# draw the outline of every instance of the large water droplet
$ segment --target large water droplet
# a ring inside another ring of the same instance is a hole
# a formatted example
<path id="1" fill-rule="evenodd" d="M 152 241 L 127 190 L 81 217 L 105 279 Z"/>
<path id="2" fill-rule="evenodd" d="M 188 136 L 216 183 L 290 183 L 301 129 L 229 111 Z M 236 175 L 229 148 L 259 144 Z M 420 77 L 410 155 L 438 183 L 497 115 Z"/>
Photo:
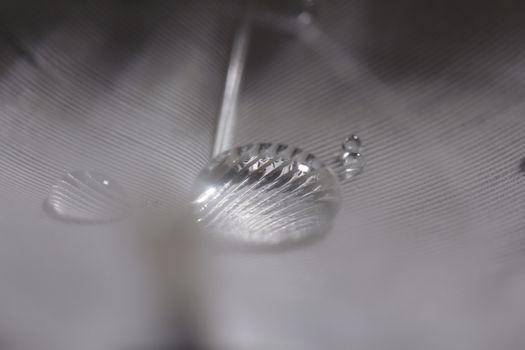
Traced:
<path id="1" fill-rule="evenodd" d="M 89 171 L 73 171 L 66 174 L 53 186 L 48 197 L 45 202 L 45 207 L 48 212 L 55 217 L 65 221 L 92 223 L 97 223 L 113 221 L 123 217 L 129 212 L 127 197 L 124 191 L 114 180 L 100 173 Z"/>
<path id="2" fill-rule="evenodd" d="M 194 212 L 198 221 L 209 234 L 235 242 L 259 245 L 271 245 L 323 234 L 329 230 L 332 220 L 340 205 L 340 197 L 338 180 L 331 169 L 325 166 L 312 155 L 295 148 L 280 144 L 261 143 L 234 148 L 217 156 L 198 176 L 194 189 Z"/>

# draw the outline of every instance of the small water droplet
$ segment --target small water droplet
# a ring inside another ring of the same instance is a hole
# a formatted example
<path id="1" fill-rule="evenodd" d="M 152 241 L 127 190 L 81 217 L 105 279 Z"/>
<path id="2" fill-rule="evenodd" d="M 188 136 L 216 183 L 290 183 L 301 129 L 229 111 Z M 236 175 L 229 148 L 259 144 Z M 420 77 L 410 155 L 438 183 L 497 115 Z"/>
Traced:
<path id="1" fill-rule="evenodd" d="M 362 145 L 359 137 L 355 135 L 351 135 L 346 139 L 345 140 L 342 145 L 343 151 L 344 151 L 352 153 L 359 153 Z"/>
<path id="2" fill-rule="evenodd" d="M 194 187 L 192 203 L 197 222 L 211 235 L 231 242 L 262 246 L 274 245 L 321 235 L 327 232 L 340 205 L 340 195 L 338 181 L 331 168 L 326 167 L 312 155 L 299 149 L 280 144 L 259 144 L 234 148 L 218 156 L 199 174 Z"/>
<path id="3" fill-rule="evenodd" d="M 90 223 L 97 223 L 113 221 L 123 217 L 130 212 L 126 195 L 124 190 L 113 180 L 107 176 L 96 172 L 88 171 L 72 171 L 64 175 L 52 188 L 48 197 L 45 202 L 45 208 L 52 216 L 64 221 Z"/>
<path id="4" fill-rule="evenodd" d="M 359 174 L 363 171 L 365 163 L 364 157 L 359 153 L 343 152 L 341 156 L 341 161 L 343 166 L 344 172 L 344 178 L 347 179 Z"/>
<path id="5" fill-rule="evenodd" d="M 344 180 L 349 179 L 363 172 L 365 164 L 365 159 L 361 152 L 362 145 L 359 137 L 355 135 L 351 135 L 346 138 L 342 144 L 341 149 L 332 165 L 339 176 L 339 180 Z"/>

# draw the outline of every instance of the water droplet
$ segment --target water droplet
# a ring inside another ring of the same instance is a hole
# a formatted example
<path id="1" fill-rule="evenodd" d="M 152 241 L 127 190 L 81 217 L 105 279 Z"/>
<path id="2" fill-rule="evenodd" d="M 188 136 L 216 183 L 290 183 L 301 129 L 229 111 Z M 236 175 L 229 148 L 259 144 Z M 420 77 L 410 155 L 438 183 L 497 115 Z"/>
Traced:
<path id="1" fill-rule="evenodd" d="M 312 155 L 299 149 L 280 144 L 254 144 L 235 148 L 219 155 L 199 174 L 195 184 L 193 205 L 196 218 L 206 232 L 214 236 L 234 242 L 256 245 L 274 245 L 279 243 L 299 240 L 307 237 L 318 236 L 327 232 L 340 204 L 340 196 L 338 180 L 331 169 L 325 166 Z"/>
<path id="2" fill-rule="evenodd" d="M 45 207 L 48 212 L 55 217 L 65 221 L 91 223 L 109 222 L 124 217 L 129 211 L 127 197 L 124 191 L 114 180 L 100 173 L 89 171 L 73 171 L 66 174 L 53 186 L 48 197 L 45 202 Z"/>
<path id="3" fill-rule="evenodd" d="M 362 145 L 359 137 L 355 135 L 351 135 L 346 138 L 342 144 L 341 149 L 332 164 L 332 166 L 338 175 L 340 180 L 344 180 L 349 179 L 363 172 L 365 164 L 365 159 L 361 152 Z"/>
<path id="4" fill-rule="evenodd" d="M 361 153 L 357 153 L 347 152 L 343 152 L 341 156 L 341 162 L 343 167 L 344 173 L 343 175 L 346 180 L 354 176 L 359 174 L 364 170 L 365 160 Z"/>
<path id="5" fill-rule="evenodd" d="M 361 149 L 361 141 L 359 137 L 355 135 L 351 135 L 346 139 L 345 140 L 342 145 L 343 151 L 349 152 L 352 153 L 359 153 Z"/>

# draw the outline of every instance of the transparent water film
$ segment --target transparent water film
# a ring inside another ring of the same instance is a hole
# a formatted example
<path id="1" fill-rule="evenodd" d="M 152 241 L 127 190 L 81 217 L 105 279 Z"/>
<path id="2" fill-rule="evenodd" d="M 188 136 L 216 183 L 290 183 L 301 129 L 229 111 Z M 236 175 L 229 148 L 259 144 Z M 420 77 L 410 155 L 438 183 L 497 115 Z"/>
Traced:
<path id="1" fill-rule="evenodd" d="M 321 235 L 329 231 L 332 220 L 340 206 L 340 196 L 338 180 L 331 168 L 325 166 L 312 155 L 296 148 L 281 144 L 261 143 L 234 148 L 217 156 L 198 176 L 193 191 L 194 196 L 193 205 L 195 215 L 203 230 L 213 236 L 234 242 L 258 245 L 273 245 Z"/>
<path id="2" fill-rule="evenodd" d="M 73 171 L 66 174 L 53 186 L 45 203 L 46 210 L 54 217 L 65 221 L 91 223 L 97 223 L 113 221 L 121 218 L 129 213 L 129 208 L 126 194 L 122 188 L 113 180 L 107 176 L 96 172 L 88 171 Z"/>

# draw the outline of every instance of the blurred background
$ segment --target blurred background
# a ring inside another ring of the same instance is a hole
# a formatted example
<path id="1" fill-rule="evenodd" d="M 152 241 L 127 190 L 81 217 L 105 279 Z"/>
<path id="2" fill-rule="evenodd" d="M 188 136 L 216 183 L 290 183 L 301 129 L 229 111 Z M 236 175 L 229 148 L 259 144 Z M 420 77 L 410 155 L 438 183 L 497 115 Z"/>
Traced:
<path id="1" fill-rule="evenodd" d="M 242 350 L 342 349 L 516 350 L 525 349 L 525 65 L 525 3 L 507 0 L 191 0 L 19 1 L 3 0 L 0 11 L 0 350 Z M 192 239 L 196 230 L 187 214 L 192 184 L 200 169 L 220 150 L 252 142 L 286 143 L 307 149 L 329 164 L 344 138 L 353 132 L 361 137 L 367 162 L 363 175 L 341 185 L 342 208 L 331 232 L 313 243 L 271 252 L 235 251 L 210 252 Z M 168 212 L 148 214 L 146 218 L 103 224 L 73 224 L 48 216 L 42 205 L 53 185 L 67 172 L 76 170 L 98 171 L 120 183 L 131 199 L 158 202 Z"/>

